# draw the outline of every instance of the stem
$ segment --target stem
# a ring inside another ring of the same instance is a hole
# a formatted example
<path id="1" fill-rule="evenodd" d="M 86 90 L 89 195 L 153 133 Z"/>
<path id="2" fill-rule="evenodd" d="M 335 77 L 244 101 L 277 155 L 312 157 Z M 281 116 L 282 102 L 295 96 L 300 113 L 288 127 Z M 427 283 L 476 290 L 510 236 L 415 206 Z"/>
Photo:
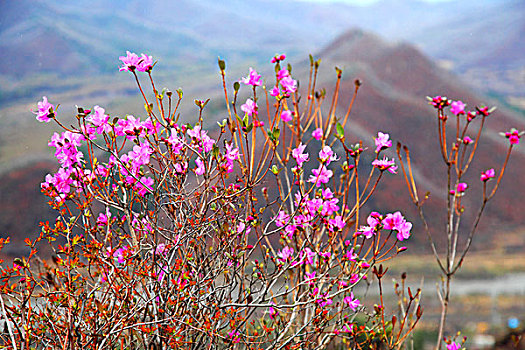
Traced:
<path id="1" fill-rule="evenodd" d="M 445 324 L 446 324 L 446 318 L 448 310 L 448 306 L 450 295 L 450 284 L 452 276 L 451 274 L 446 274 L 446 280 L 444 286 L 444 295 L 442 299 L 441 298 L 442 309 L 439 327 L 437 342 L 436 346 L 436 350 L 440 349 L 442 344 Z"/>

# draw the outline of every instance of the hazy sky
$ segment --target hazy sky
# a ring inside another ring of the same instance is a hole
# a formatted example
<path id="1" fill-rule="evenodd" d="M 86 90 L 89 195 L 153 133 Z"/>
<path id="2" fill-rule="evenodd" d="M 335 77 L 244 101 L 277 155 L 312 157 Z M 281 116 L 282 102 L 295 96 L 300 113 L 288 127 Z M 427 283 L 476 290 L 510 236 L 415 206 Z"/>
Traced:
<path id="1" fill-rule="evenodd" d="M 301 0 L 301 1 L 322 2 L 320 3 L 335 2 L 348 3 L 348 4 L 364 6 L 368 5 L 382 1 L 383 0 Z M 455 1 L 453 0 L 421 0 L 419 1 L 430 2 L 446 2 Z"/>

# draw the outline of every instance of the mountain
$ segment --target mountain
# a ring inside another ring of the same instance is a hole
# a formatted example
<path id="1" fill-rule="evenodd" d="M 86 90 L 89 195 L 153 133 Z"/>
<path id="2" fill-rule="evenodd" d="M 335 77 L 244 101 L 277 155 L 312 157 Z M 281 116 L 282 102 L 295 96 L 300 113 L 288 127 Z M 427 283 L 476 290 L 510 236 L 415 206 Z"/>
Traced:
<path id="1" fill-rule="evenodd" d="M 491 102 L 481 98 L 457 78 L 437 65 L 413 46 L 404 43 L 392 44 L 377 36 L 360 30 L 351 30 L 340 36 L 318 54 L 325 67 L 339 66 L 345 69 L 339 100 L 350 101 L 354 86 L 354 78 L 363 80 L 352 114 L 349 130 L 356 129 L 352 136 L 369 139 L 378 131 L 389 132 L 392 138 L 409 146 L 421 195 L 430 190 L 431 196 L 426 205 L 430 216 L 430 221 L 435 231 L 444 230 L 441 226 L 445 213 L 439 210 L 445 204 L 446 194 L 441 189 L 446 183 L 446 174 L 438 147 L 436 115 L 433 108 L 427 104 L 425 96 L 445 95 L 453 99 L 462 99 L 470 108 Z M 512 227 L 524 227 L 525 219 L 522 214 L 523 206 L 521 199 L 525 192 L 525 178 L 521 175 L 525 169 L 525 148 L 515 147 L 498 193 L 489 205 L 481 224 L 477 247 L 489 248 L 499 234 Z M 468 194 L 462 201 L 468 211 L 463 220 L 467 227 L 473 220 L 479 206 L 481 184 L 478 176 L 485 168 L 499 168 L 503 162 L 509 142 L 497 133 L 515 127 L 521 130 L 525 128 L 525 119 L 510 109 L 500 108 L 487 119 L 480 147 L 467 177 L 469 186 Z M 411 207 L 402 176 L 398 175 L 380 189 L 382 196 L 376 197 L 372 207 L 385 210 Z M 340 106 L 340 115 L 345 113 L 346 106 Z M 417 222 L 416 213 L 412 211 L 413 219 Z M 473 139 L 476 133 L 472 130 L 470 135 Z M 450 119 L 449 128 L 455 125 Z M 422 243 L 427 237 L 419 237 Z"/>
<path id="2" fill-rule="evenodd" d="M 174 68 L 185 68 L 188 62 L 205 66 L 216 56 L 227 57 L 232 64 L 265 61 L 277 52 L 285 52 L 291 57 L 300 58 L 329 43 L 331 39 L 353 26 L 374 32 L 391 41 L 406 41 L 415 45 L 455 73 L 463 76 L 467 84 L 481 92 L 500 95 L 519 106 L 524 98 L 525 82 L 523 78 L 525 63 L 525 2 L 512 0 L 474 0 L 455 2 L 428 2 L 416 0 L 382 0 L 367 6 L 354 6 L 342 3 L 321 3 L 298 1 L 257 0 L 193 1 L 188 0 L 128 1 L 79 0 L 74 2 L 66 2 L 55 0 L 20 0 L 0 3 L 0 48 L 3 52 L 4 64 L 0 66 L 0 74 L 12 80 L 38 73 L 51 73 L 63 76 L 108 74 L 114 71 L 118 61 L 110 61 L 106 57 L 117 57 L 127 50 L 153 53 Z"/>

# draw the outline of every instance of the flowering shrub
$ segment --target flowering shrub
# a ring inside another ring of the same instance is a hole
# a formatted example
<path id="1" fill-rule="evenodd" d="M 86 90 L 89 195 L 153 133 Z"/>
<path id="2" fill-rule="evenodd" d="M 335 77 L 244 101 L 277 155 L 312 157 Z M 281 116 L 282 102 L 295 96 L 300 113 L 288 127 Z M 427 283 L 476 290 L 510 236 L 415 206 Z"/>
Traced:
<path id="1" fill-rule="evenodd" d="M 510 141 L 504 162 L 499 171 L 495 183 L 490 187 L 487 183 L 496 177 L 496 171 L 492 168 L 481 172 L 482 189 L 481 202 L 472 226 L 464 234 L 467 238 L 462 248 L 458 239 L 463 229 L 462 217 L 465 212 L 466 208 L 462 201 L 469 189 L 467 173 L 477 150 L 486 120 L 495 109 L 482 106 L 469 111 L 465 111 L 466 104 L 461 101 L 453 101 L 445 97 L 438 96 L 427 98 L 437 112 L 439 149 L 447 172 L 446 200 L 446 230 L 447 244 L 443 250 L 435 243 L 435 233 L 431 232 L 422 206 L 429 195 L 428 192 L 424 198 L 420 198 L 412 171 L 408 147 L 404 147 L 406 158 L 406 167 L 403 158 L 400 144 L 398 144 L 397 152 L 401 167 L 412 201 L 417 208 L 429 240 L 431 248 L 441 273 L 441 287 L 437 289 L 442 311 L 439 325 L 436 349 L 440 349 L 443 341 L 450 297 L 452 278 L 460 268 L 470 248 L 479 223 L 487 204 L 494 196 L 499 186 L 508 163 L 513 147 L 518 144 L 521 137 L 525 132 L 519 132 L 514 128 L 509 132 L 499 133 Z M 450 339 L 445 338 L 447 350 L 456 350 L 462 346 Z M 455 122 L 451 133 L 447 127 L 449 119 L 446 110 L 450 107 L 451 118 Z M 479 126 L 473 139 L 467 135 L 473 131 L 475 121 L 479 121 Z"/>
<path id="2" fill-rule="evenodd" d="M 32 252 L 27 256 L 2 269 L 1 310 L 7 329 L 1 340 L 15 348 L 157 349 L 178 348 L 320 349 L 337 342 L 356 347 L 382 344 L 392 349 L 402 343 L 420 318 L 419 291 L 404 299 L 404 312 L 400 317 L 386 315 L 381 296 L 373 308 L 368 308 L 355 287 L 370 278 L 380 282 L 386 271 L 381 264 L 406 249 L 401 243 L 410 237 L 412 225 L 399 211 L 392 213 L 371 212 L 362 224 L 360 209 L 369 201 L 381 180 L 396 173 L 397 165 L 380 153 L 393 145 L 387 133 L 379 132 L 375 141 L 375 154 L 366 175 L 359 164 L 365 149 L 362 141 L 349 145 L 344 134 L 353 101 L 342 119 L 336 116 L 338 90 L 342 73 L 340 69 L 328 115 L 321 106 L 327 95 L 315 85 L 319 62 L 310 58 L 311 70 L 303 98 L 290 66 L 283 68 L 284 55 L 274 56 L 275 82 L 267 84 L 254 69 L 234 84 L 232 92 L 226 89 L 224 60 L 219 62 L 228 116 L 214 128 L 206 129 L 203 121 L 208 101 L 195 100 L 197 121 L 186 125 L 179 120 L 178 110 L 184 92 L 157 91 L 152 74 L 155 64 L 150 56 L 127 52 L 119 69 L 133 75 L 145 104 L 145 116 L 111 117 L 103 107 L 77 108 L 77 127 L 67 127 L 57 119 L 58 109 L 45 98 L 38 105 L 37 119 L 43 122 L 56 121 L 64 130 L 53 135 L 50 142 L 60 166 L 57 172 L 46 176 L 41 188 L 60 215 L 54 223 L 42 223 L 42 233 L 35 241 L 25 240 Z M 53 262 L 38 259 L 36 243 L 48 240 L 54 248 Z M 146 92 L 142 79 L 147 79 L 152 94 Z"/>

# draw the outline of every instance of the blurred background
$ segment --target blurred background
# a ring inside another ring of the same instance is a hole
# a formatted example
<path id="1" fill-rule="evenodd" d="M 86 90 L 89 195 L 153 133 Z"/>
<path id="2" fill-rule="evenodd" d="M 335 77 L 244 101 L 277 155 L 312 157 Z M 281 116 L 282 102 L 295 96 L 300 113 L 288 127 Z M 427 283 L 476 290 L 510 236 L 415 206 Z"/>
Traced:
<path id="1" fill-rule="evenodd" d="M 480 192 L 479 175 L 482 170 L 501 167 L 508 142 L 497 133 L 512 128 L 525 129 L 525 2 L 521 0 L 465 0 L 461 1 L 387 0 L 350 1 L 206 0 L 109 1 L 99 0 L 56 1 L 4 0 L 0 2 L 0 50 L 3 59 L 0 70 L 0 237 L 11 237 L 12 243 L 4 248 L 1 258 L 8 259 L 26 254 L 23 238 L 39 234 L 39 221 L 54 221 L 57 215 L 48 207 L 38 188 L 45 175 L 57 169 L 48 141 L 56 125 L 38 123 L 31 112 L 43 95 L 52 103 L 60 104 L 58 118 L 72 124 L 76 105 L 90 108 L 99 104 L 112 116 L 145 115 L 132 76 L 118 72 L 119 57 L 129 51 L 151 55 L 159 61 L 154 70 L 158 88 L 184 89 L 183 121 L 194 122 L 197 116 L 192 100 L 212 98 L 206 116 L 208 126 L 225 117 L 225 111 L 217 65 L 217 56 L 226 60 L 229 83 L 246 76 L 249 66 L 271 79 L 273 69 L 269 62 L 275 54 L 285 54 L 294 67 L 293 78 L 306 80 L 309 54 L 322 60 L 319 86 L 331 89 L 335 81 L 335 65 L 343 69 L 341 100 L 350 100 L 355 79 L 361 79 L 363 84 L 354 108 L 349 132 L 356 140 L 363 139 L 371 148 L 376 131 L 389 132 L 392 139 L 410 146 L 420 189 L 432 192 L 427 206 L 433 231 L 438 241 L 443 242 L 443 190 L 445 171 L 439 173 L 434 165 L 439 162 L 434 112 L 424 96 L 443 95 L 466 102 L 468 109 L 481 104 L 499 107 L 489 118 L 471 174 L 469 193 L 463 203 L 472 214 L 467 214 L 464 229 L 468 229 L 479 206 Z M 522 332 L 525 319 L 525 224 L 523 200 L 525 193 L 525 146 L 515 148 L 500 189 L 481 222 L 473 249 L 453 286 L 453 308 L 449 322 L 449 331 L 461 330 L 468 335 L 470 347 L 493 346 L 513 332 Z M 408 273 L 408 283 L 415 287 L 424 286 L 423 303 L 425 311 L 418 335 L 420 343 L 434 331 L 439 309 L 435 288 L 439 275 L 424 233 L 417 225 L 406 256 L 394 260 L 390 267 L 392 277 L 397 278 L 403 271 Z M 381 194 L 369 206 L 378 211 L 406 208 L 407 217 L 418 223 L 399 175 L 380 188 Z"/>

